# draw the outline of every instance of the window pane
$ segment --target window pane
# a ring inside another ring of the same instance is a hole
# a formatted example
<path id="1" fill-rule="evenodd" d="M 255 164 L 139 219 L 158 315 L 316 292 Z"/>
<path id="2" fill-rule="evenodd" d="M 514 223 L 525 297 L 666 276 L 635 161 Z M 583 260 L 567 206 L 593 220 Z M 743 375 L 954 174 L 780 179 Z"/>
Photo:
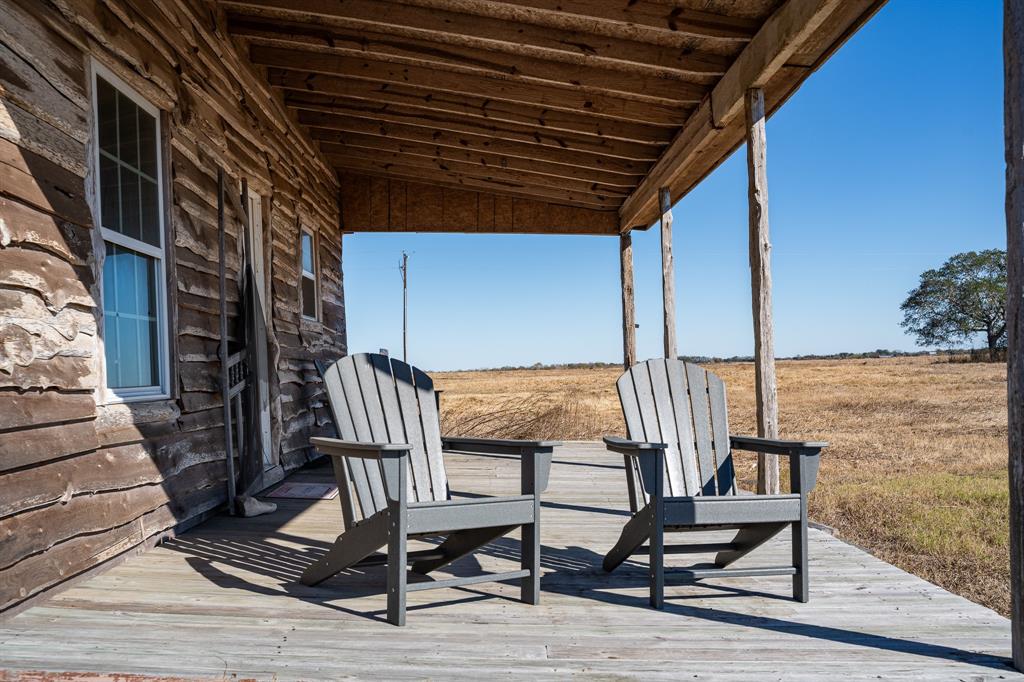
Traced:
<path id="1" fill-rule="evenodd" d="M 141 227 L 140 179 L 138 174 L 122 166 L 120 171 L 121 189 L 121 233 L 135 239 L 141 239 L 142 234 Z"/>
<path id="2" fill-rule="evenodd" d="M 301 279 L 302 293 L 302 314 L 307 317 L 312 318 L 316 318 L 316 290 L 315 281 L 309 277 L 303 276 Z"/>
<path id="3" fill-rule="evenodd" d="M 104 269 L 114 270 L 117 285 L 113 291 L 116 303 L 113 309 L 117 313 L 135 315 L 139 313 L 136 301 L 136 262 L 137 257 L 133 252 L 119 247 L 114 247 L 115 251 L 113 257 L 108 259 Z"/>
<path id="4" fill-rule="evenodd" d="M 103 278 L 104 337 L 107 365 L 107 381 L 110 388 L 146 387 L 159 384 L 159 349 L 156 270 L 157 260 L 107 242 Z"/>
<path id="5" fill-rule="evenodd" d="M 118 327 L 120 350 L 119 362 L 121 383 L 119 387 L 137 387 L 148 385 L 141 383 L 139 369 L 140 364 L 139 357 L 138 320 L 133 316 L 118 315 L 116 323 Z"/>
<path id="6" fill-rule="evenodd" d="M 101 78 L 97 78 L 97 120 L 100 149 L 113 155 L 117 155 L 117 93 L 113 86 Z"/>
<path id="7" fill-rule="evenodd" d="M 314 273 L 313 242 L 312 235 L 303 232 L 301 236 L 302 265 L 302 269 L 310 273 Z"/>
<path id="8" fill-rule="evenodd" d="M 156 135 L 156 119 L 146 112 L 139 109 L 138 114 L 139 138 L 139 167 L 142 172 L 154 179 L 157 177 L 157 157 L 158 141 Z"/>
<path id="9" fill-rule="evenodd" d="M 160 246 L 160 231 L 158 190 L 155 182 L 141 177 L 141 240 L 154 246 Z"/>
<path id="10" fill-rule="evenodd" d="M 118 104 L 119 158 L 124 162 L 138 169 L 139 161 L 138 147 L 139 141 L 138 120 L 138 106 L 122 93 L 118 93 Z"/>
<path id="11" fill-rule="evenodd" d="M 101 222 L 104 227 L 121 232 L 120 207 L 119 169 L 116 162 L 101 154 L 100 161 Z"/>

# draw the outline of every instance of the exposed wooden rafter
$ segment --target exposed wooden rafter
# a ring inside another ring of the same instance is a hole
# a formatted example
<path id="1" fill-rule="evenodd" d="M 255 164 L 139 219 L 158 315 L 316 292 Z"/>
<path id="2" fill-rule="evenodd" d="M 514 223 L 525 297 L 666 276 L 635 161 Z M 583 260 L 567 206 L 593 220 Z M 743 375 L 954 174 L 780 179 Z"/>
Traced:
<path id="1" fill-rule="evenodd" d="M 769 18 L 689 120 L 643 181 L 620 209 L 622 229 L 647 228 L 658 216 L 658 188 L 668 187 L 674 203 L 738 146 L 743 138 L 743 98 L 749 88 L 760 87 L 770 92 L 772 84 L 780 85 L 770 95 L 769 112 L 782 103 L 820 61 L 839 45 L 832 42 L 822 42 L 820 34 L 834 35 L 839 42 L 883 4 L 885 0 L 789 0 Z M 799 55 L 809 41 L 822 49 Z M 784 74 L 779 84 L 780 73 L 787 69 L 798 74 Z M 804 59 L 791 60 L 796 54 Z"/>
<path id="2" fill-rule="evenodd" d="M 217 0 L 226 11 L 226 30 L 239 40 L 337 171 L 539 200 L 548 204 L 616 212 L 618 233 L 647 226 L 658 217 L 657 190 L 665 186 L 675 202 L 743 141 L 742 95 L 752 84 L 763 88 L 769 114 L 884 0 L 739 0 L 717 3 L 676 0 L 241 0 Z"/>

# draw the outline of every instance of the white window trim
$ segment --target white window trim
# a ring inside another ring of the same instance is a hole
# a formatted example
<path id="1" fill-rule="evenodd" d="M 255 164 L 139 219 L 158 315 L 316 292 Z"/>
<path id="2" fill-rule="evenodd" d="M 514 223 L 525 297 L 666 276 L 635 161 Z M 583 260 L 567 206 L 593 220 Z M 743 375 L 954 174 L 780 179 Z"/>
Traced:
<path id="1" fill-rule="evenodd" d="M 312 230 L 304 227 L 300 229 L 299 252 L 300 278 L 299 294 L 300 298 L 300 314 L 302 319 L 319 323 L 321 315 L 319 269 L 319 261 L 317 241 L 317 234 Z M 314 316 L 307 316 L 304 311 L 305 306 L 302 297 L 302 290 L 301 281 L 304 277 L 312 280 L 314 284 Z M 303 235 L 309 235 L 311 243 L 313 264 L 314 271 L 312 272 L 304 269 L 302 255 L 302 239 Z"/>
<path id="2" fill-rule="evenodd" d="M 168 327 L 168 300 L 166 288 L 165 201 L 164 191 L 161 111 L 144 98 L 132 87 L 97 60 L 90 59 L 91 72 L 90 77 L 92 114 L 91 143 L 93 148 L 91 174 L 95 224 L 100 227 L 100 234 L 104 242 L 110 242 L 156 259 L 155 296 L 157 304 L 157 348 L 159 384 L 145 387 L 119 388 L 108 388 L 105 349 L 101 348 L 99 354 L 101 370 L 101 401 L 106 404 L 162 400 L 170 398 L 170 347 Z M 157 144 L 157 186 L 159 233 L 160 245 L 157 247 L 102 226 L 100 183 L 100 154 L 98 116 L 97 76 L 103 78 L 155 119 L 155 137 Z M 102 273 L 100 273 L 101 311 L 102 307 Z"/>

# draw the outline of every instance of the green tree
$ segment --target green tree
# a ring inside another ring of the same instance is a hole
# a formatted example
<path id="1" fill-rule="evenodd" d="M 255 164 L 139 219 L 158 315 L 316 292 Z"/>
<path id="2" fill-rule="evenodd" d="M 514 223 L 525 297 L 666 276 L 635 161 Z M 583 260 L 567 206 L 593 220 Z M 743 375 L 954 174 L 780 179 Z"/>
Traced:
<path id="1" fill-rule="evenodd" d="M 997 248 L 978 252 L 973 251 L 954 255 L 939 268 L 926 271 L 921 276 L 919 286 L 911 291 L 901 306 L 904 316 L 901 326 L 916 335 L 918 345 L 952 345 L 960 341 L 969 342 L 980 334 L 984 334 L 990 360 L 997 359 L 997 349 L 1006 346 L 1006 331 L 1005 310 L 1007 291 L 1007 275 L 1006 252 Z"/>

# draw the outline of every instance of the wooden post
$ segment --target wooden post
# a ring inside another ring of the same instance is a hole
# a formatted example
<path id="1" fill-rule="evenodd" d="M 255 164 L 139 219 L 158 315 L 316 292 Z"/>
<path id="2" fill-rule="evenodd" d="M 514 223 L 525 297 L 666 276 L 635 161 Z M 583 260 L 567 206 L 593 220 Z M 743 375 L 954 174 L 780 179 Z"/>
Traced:
<path id="1" fill-rule="evenodd" d="M 1024 671 L 1024 71 L 1024 0 L 1004 0 L 1004 114 L 1006 169 L 1006 201 L 1008 282 L 1007 299 L 1008 357 L 1008 450 L 1011 616 L 1012 663 L 1019 671 Z"/>
<path id="2" fill-rule="evenodd" d="M 235 514 L 236 485 L 233 454 L 234 448 L 231 424 L 231 404 L 229 398 L 228 353 L 228 341 L 226 299 L 226 264 L 225 241 L 224 178 L 223 169 L 218 167 L 217 179 L 218 189 L 217 206 L 219 259 L 218 266 L 219 302 L 219 328 L 220 340 L 219 349 L 220 371 L 220 381 L 223 415 L 223 423 L 226 463 L 227 487 L 227 501 L 229 513 Z"/>
<path id="3" fill-rule="evenodd" d="M 620 272 L 622 295 L 623 356 L 624 369 L 628 369 L 636 363 L 636 327 L 632 243 L 631 232 L 621 233 L 619 241 L 620 253 Z"/>
<path id="4" fill-rule="evenodd" d="M 765 111 L 763 89 L 754 88 L 747 91 L 745 100 L 748 180 L 749 232 L 749 259 L 751 272 L 753 321 L 755 340 L 755 384 L 757 429 L 759 437 L 778 438 L 778 417 L 772 312 L 772 298 L 771 267 L 767 193 Z M 777 494 L 779 490 L 779 471 L 778 456 L 759 452 L 757 492 L 761 494 Z"/>
<path id="5" fill-rule="evenodd" d="M 669 359 L 676 358 L 678 354 L 675 319 L 674 272 L 674 262 L 672 250 L 672 222 L 670 193 L 668 187 L 662 187 L 659 191 L 659 202 L 661 213 L 661 232 L 663 303 L 664 335 L 664 356 Z"/>

